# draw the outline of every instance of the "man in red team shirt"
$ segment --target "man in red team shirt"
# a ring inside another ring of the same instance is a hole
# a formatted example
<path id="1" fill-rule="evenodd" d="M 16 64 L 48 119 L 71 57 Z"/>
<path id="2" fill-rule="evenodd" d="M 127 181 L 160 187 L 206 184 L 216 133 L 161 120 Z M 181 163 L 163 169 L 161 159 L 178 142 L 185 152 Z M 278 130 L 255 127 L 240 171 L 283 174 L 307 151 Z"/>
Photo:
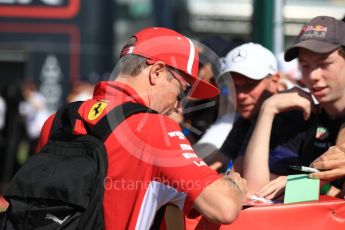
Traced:
<path id="1" fill-rule="evenodd" d="M 243 201 L 246 195 L 246 182 L 236 172 L 222 178 L 212 170 L 200 159 L 196 155 L 177 124 L 167 116 L 173 111 L 181 107 L 181 101 L 186 96 L 199 99 L 213 97 L 219 94 L 218 88 L 198 79 L 198 54 L 191 40 L 184 36 L 170 29 L 154 27 L 142 30 L 133 36 L 123 48 L 119 62 L 112 75 L 112 79 L 106 82 L 101 82 L 96 85 L 93 98 L 84 102 L 80 107 L 78 111 L 84 121 L 91 126 L 95 124 L 114 107 L 127 102 L 138 103 L 158 112 L 157 114 L 147 113 L 140 113 L 131 116 L 114 129 L 112 133 L 104 142 L 108 158 L 108 169 L 103 202 L 105 223 L 106 229 L 148 229 L 152 224 L 158 209 L 167 203 L 172 204 L 188 213 L 193 208 L 210 220 L 217 223 L 226 224 L 233 222 L 241 210 Z M 42 130 L 39 148 L 47 142 L 54 114 L 46 122 Z M 74 134 L 86 134 L 86 130 L 80 125 L 75 127 Z"/>

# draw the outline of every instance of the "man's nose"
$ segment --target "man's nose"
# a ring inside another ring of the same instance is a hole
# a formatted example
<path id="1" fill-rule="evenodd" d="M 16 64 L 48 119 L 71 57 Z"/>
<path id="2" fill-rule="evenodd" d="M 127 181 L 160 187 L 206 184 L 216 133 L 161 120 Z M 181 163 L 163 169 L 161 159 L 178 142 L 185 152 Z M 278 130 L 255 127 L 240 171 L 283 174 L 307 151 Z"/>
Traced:
<path id="1" fill-rule="evenodd" d="M 238 90 L 237 95 L 238 100 L 244 100 L 247 96 L 248 94 L 243 91 L 239 91 Z"/>
<path id="2" fill-rule="evenodd" d="M 174 106 L 174 110 L 179 113 L 182 113 L 183 112 L 183 108 L 182 104 L 183 106 L 183 101 L 179 101 L 177 100 Z"/>
<path id="3" fill-rule="evenodd" d="M 319 79 L 321 75 L 321 69 L 317 67 L 314 67 L 313 69 L 312 67 L 309 73 L 309 76 L 310 80 L 315 81 Z"/>

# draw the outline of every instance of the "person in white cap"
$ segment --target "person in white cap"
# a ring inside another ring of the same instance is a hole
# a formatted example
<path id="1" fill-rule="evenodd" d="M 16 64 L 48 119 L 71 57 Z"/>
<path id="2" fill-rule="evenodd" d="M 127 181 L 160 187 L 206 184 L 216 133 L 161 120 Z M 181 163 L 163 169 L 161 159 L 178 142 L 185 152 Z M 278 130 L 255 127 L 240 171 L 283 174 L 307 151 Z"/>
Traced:
<path id="1" fill-rule="evenodd" d="M 234 83 L 236 94 L 236 105 L 239 117 L 235 121 L 233 127 L 222 146 L 219 152 L 205 161 L 210 164 L 211 168 L 217 169 L 222 172 L 229 159 L 234 159 L 240 156 L 236 161 L 236 170 L 241 172 L 241 156 L 245 149 L 257 117 L 260 108 L 264 100 L 273 94 L 277 93 L 279 80 L 280 78 L 277 67 L 277 61 L 273 53 L 262 45 L 250 42 L 241 45 L 230 51 L 223 60 L 223 67 L 219 77 L 223 77 L 225 74 L 230 75 L 225 77 L 232 77 Z"/>
<path id="2" fill-rule="evenodd" d="M 332 190 L 321 191 L 330 195 L 338 195 L 344 184 L 344 176 L 345 160 L 343 148 L 337 148 L 344 145 L 344 138 L 337 138 L 345 121 L 345 23 L 330 16 L 319 16 L 312 19 L 302 27 L 295 44 L 285 51 L 285 61 L 291 61 L 297 57 L 301 70 L 303 79 L 311 95 L 298 89 L 288 92 L 274 95 L 263 103 L 257 122 L 245 154 L 243 176 L 247 179 L 249 192 L 265 198 L 273 198 L 282 194 L 286 183 L 286 176 L 278 176 L 287 174 L 272 174 L 270 169 L 269 158 L 278 152 L 277 150 L 290 153 L 280 159 L 282 167 L 288 167 L 292 159 L 298 166 L 313 166 L 325 172 L 309 174 L 314 178 L 328 179 L 320 182 L 323 184 L 338 178 L 343 179 L 332 182 L 335 187 L 326 186 Z M 294 111 L 302 113 L 299 120 L 291 119 L 289 125 L 297 127 L 294 135 L 286 136 L 285 142 L 272 151 L 268 144 L 272 135 L 271 130 L 276 127 L 273 122 L 277 114 L 283 114 L 287 111 Z M 312 95 L 317 99 L 318 105 L 313 101 Z M 332 149 L 328 148 L 337 145 Z M 293 173 L 302 173 L 296 171 Z"/>
<path id="3" fill-rule="evenodd" d="M 178 124 L 168 117 L 171 112 L 179 108 L 183 99 L 187 96 L 200 99 L 217 96 L 220 91 L 214 86 L 198 78 L 198 54 L 192 41 L 188 38 L 172 30 L 160 27 L 153 27 L 144 29 L 135 34 L 123 48 L 119 62 L 112 75 L 112 79 L 98 83 L 95 87 L 93 98 L 84 102 L 79 108 L 79 114 L 89 126 L 93 126 L 114 107 L 129 102 L 145 106 L 156 113 L 138 113 L 131 116 L 117 126 L 104 142 L 108 157 L 108 168 L 103 202 L 105 229 L 149 229 L 153 224 L 158 210 L 169 203 L 188 213 L 193 208 L 210 220 L 216 223 L 228 224 L 234 221 L 239 213 L 246 195 L 246 182 L 236 173 L 221 177 L 196 156 L 190 144 L 182 132 Z M 46 123 L 42 131 L 40 147 L 44 145 L 49 137 L 51 122 L 52 117 Z M 73 133 L 86 134 L 85 127 L 77 124 Z"/>

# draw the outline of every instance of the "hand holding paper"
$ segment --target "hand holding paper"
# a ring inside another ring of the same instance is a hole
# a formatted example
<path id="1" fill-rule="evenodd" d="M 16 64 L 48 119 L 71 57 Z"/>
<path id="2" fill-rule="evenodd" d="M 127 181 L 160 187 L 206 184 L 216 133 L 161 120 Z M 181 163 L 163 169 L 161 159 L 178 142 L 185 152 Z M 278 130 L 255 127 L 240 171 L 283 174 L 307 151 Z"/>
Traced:
<path id="1" fill-rule="evenodd" d="M 280 176 L 275 179 L 271 181 L 255 193 L 256 196 L 261 197 L 267 199 L 276 199 L 281 196 L 284 192 L 285 186 L 286 186 L 287 176 Z"/>
<path id="2" fill-rule="evenodd" d="M 295 175 L 289 175 L 287 178 L 287 182 L 286 186 L 284 199 L 284 203 L 291 203 L 298 202 L 311 201 L 318 200 L 319 198 L 319 194 L 320 180 L 316 179 L 310 179 L 308 175 L 309 174 L 299 174 Z"/>

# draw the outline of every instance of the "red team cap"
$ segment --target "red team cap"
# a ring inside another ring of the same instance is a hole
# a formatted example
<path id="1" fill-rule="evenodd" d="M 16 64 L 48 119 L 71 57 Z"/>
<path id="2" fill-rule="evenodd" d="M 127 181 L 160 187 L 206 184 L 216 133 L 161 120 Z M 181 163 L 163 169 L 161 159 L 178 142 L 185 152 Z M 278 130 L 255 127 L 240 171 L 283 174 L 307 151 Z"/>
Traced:
<path id="1" fill-rule="evenodd" d="M 151 61 L 161 61 L 170 66 L 182 72 L 190 78 L 186 79 L 185 75 L 179 75 L 182 77 L 189 83 L 192 85 L 192 89 L 188 96 L 198 99 L 208 98 L 217 96 L 220 93 L 218 88 L 198 78 L 198 72 L 199 60 L 198 53 L 192 41 L 188 38 L 176 32 L 176 31 L 161 27 L 151 27 L 140 31 L 132 36 L 137 38 L 137 40 L 134 46 L 125 46 L 121 53 L 121 57 L 128 54 L 133 54 L 145 57 Z"/>

